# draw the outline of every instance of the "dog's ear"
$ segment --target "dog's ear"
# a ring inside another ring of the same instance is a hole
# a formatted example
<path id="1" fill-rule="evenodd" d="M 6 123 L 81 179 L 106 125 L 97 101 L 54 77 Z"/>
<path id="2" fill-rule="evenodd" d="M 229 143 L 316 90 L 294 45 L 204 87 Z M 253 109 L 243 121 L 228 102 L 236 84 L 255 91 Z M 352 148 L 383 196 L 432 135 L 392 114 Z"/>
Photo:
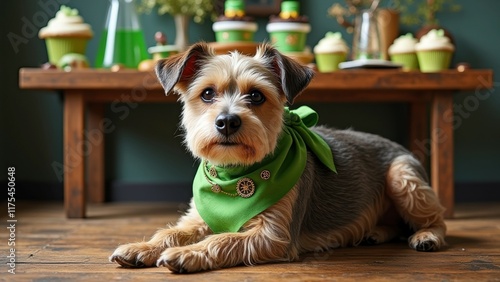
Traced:
<path id="1" fill-rule="evenodd" d="M 180 54 L 175 55 L 166 59 L 159 60 L 156 64 L 155 69 L 156 74 L 167 95 L 171 92 L 176 84 L 179 91 L 182 92 L 186 90 L 188 85 L 195 76 L 197 71 L 209 57 L 215 56 L 213 51 L 204 41 L 193 45 L 186 51 Z"/>
<path id="2" fill-rule="evenodd" d="M 314 76 L 314 72 L 311 68 L 302 65 L 290 58 L 282 54 L 269 44 L 262 44 L 254 57 L 264 59 L 271 69 L 277 75 L 281 85 L 282 90 L 289 104 L 292 104 L 295 99 L 306 87 Z"/>

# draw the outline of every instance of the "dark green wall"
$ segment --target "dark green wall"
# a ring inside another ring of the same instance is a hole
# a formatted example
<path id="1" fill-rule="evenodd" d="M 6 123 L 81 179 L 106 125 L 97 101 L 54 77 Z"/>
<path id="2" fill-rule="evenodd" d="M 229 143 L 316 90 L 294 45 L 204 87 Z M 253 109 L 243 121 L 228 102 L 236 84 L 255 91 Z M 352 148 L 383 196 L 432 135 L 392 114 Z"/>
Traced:
<path id="1" fill-rule="evenodd" d="M 95 56 L 99 37 L 105 20 L 108 0 L 17 0 L 4 3 L 0 13 L 4 23 L 1 27 L 0 80 L 1 84 L 0 104 L 1 120 L 0 159 L 3 166 L 16 166 L 18 181 L 49 183 L 57 182 L 57 178 L 51 166 L 53 162 L 62 162 L 62 101 L 56 92 L 22 91 L 18 89 L 18 68 L 26 66 L 37 66 L 47 61 L 45 45 L 35 34 L 53 14 L 47 15 L 41 7 L 42 3 L 65 3 L 79 10 L 84 19 L 93 26 L 95 36 L 89 45 L 87 54 L 92 63 Z M 177 128 L 180 105 L 153 104 L 140 104 L 124 118 L 108 109 L 107 114 L 116 126 L 115 130 L 106 136 L 106 174 L 107 180 L 125 183 L 189 183 L 194 173 L 196 164 L 180 144 L 182 139 Z M 500 75 L 498 70 L 495 74 L 496 87 L 490 96 L 485 91 L 481 97 L 489 96 L 475 104 L 467 104 L 473 102 L 469 97 L 476 93 L 459 93 L 455 99 L 456 106 L 467 108 L 465 115 L 456 114 L 461 123 L 455 130 L 455 178 L 457 183 L 500 183 L 500 99 L 499 95 Z M 497 14 L 500 9 L 500 2 L 495 0 L 470 1 L 458 0 L 462 7 L 460 13 L 440 15 L 441 24 L 453 33 L 457 47 L 454 62 L 469 62 L 473 68 L 486 68 L 500 70 L 500 56 L 497 51 L 500 44 L 500 19 Z M 402 104 L 337 104 L 333 105 L 312 105 L 320 112 L 320 121 L 341 128 L 352 127 L 356 129 L 377 133 L 402 143 L 406 143 L 407 106 Z M 317 0 L 303 2 L 302 12 L 310 16 L 313 28 L 307 42 L 312 47 L 328 31 L 342 31 L 349 42 L 350 38 L 332 18 L 327 16 L 326 10 L 334 1 Z M 164 31 L 171 40 L 175 37 L 173 22 L 171 16 L 160 16 L 153 14 L 140 16 L 148 45 L 154 45 L 153 34 L 158 30 Z M 190 42 L 200 40 L 210 41 L 214 39 L 209 20 L 202 25 L 190 23 Z M 25 40 L 15 49 L 8 40 L 8 33 L 21 35 Z M 259 19 L 258 41 L 266 39 L 265 19 Z M 36 32 L 25 28 L 26 20 L 36 26 Z M 402 32 L 415 30 L 403 28 Z M 0 180 L 5 178 L 2 172 Z"/>

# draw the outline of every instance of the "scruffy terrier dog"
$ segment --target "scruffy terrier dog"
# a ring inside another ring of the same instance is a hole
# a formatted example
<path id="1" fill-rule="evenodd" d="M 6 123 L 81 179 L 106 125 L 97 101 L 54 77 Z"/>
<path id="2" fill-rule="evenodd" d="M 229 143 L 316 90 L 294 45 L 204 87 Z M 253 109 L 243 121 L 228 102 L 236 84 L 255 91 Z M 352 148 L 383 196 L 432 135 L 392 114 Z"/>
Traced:
<path id="1" fill-rule="evenodd" d="M 347 130 L 335 130 L 319 126 L 307 127 L 316 124 L 317 116 L 311 109 L 302 107 L 294 111 L 285 107 L 286 102 L 291 104 L 313 77 L 313 71 L 282 55 L 270 45 L 263 44 L 252 58 L 235 52 L 218 56 L 206 43 L 197 43 L 184 53 L 158 62 L 156 72 L 166 93 L 176 92 L 183 104 L 182 126 L 185 131 L 185 145 L 201 163 L 193 184 L 193 199 L 186 214 L 181 217 L 175 226 L 160 230 L 148 241 L 120 245 L 109 259 L 125 267 L 164 266 L 176 273 L 193 272 L 223 268 L 244 264 L 249 265 L 271 262 L 296 260 L 303 253 L 320 251 L 363 243 L 379 244 L 401 236 L 405 225 L 412 233 L 408 240 L 410 247 L 418 251 L 434 251 L 443 246 L 446 228 L 442 215 L 443 209 L 429 184 L 424 170 L 419 162 L 403 147 L 379 136 Z"/>

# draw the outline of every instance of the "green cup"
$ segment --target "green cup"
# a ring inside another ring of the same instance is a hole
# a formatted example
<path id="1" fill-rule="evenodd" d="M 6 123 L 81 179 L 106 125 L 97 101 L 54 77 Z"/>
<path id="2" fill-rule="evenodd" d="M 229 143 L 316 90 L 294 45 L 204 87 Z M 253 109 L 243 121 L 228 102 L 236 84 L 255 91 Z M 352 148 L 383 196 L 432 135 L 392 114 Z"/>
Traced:
<path id="1" fill-rule="evenodd" d="M 245 4 L 243 0 L 226 0 L 225 3 L 225 10 L 238 11 L 244 11 L 245 7 Z"/>
<path id="2" fill-rule="evenodd" d="M 254 32 L 241 30 L 227 30 L 225 31 L 220 31 L 215 33 L 217 43 L 218 42 L 224 43 L 235 42 L 252 42 L 254 37 Z"/>
<path id="3" fill-rule="evenodd" d="M 272 23 L 269 23 L 266 28 L 270 35 L 271 43 L 281 52 L 300 52 L 304 50 L 306 43 L 307 34 L 310 32 L 310 26 L 308 23 L 286 22 L 276 22 Z"/>
<path id="4" fill-rule="evenodd" d="M 221 21 L 213 23 L 213 29 L 215 33 L 216 41 L 221 43 L 240 42 L 253 42 L 254 38 L 255 31 L 257 30 L 257 24 L 253 22 L 235 21 Z"/>
<path id="5" fill-rule="evenodd" d="M 281 11 L 284 12 L 299 12 L 299 2 L 297 1 L 283 1 L 281 4 Z"/>

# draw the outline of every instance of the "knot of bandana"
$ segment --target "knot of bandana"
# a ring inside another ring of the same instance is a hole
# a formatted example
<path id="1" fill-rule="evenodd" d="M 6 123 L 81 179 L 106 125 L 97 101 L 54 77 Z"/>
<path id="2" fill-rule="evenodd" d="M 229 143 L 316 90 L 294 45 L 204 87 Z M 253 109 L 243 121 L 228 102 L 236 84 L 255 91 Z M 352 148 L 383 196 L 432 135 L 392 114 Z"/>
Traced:
<path id="1" fill-rule="evenodd" d="M 285 130 L 292 134 L 297 133 L 299 138 L 303 140 L 308 149 L 312 151 L 317 156 L 321 162 L 331 170 L 335 172 L 336 171 L 331 150 L 328 144 L 317 134 L 308 128 L 317 124 L 319 117 L 317 113 L 312 108 L 305 106 L 303 106 L 295 110 L 290 110 L 286 106 L 284 114 Z"/>

